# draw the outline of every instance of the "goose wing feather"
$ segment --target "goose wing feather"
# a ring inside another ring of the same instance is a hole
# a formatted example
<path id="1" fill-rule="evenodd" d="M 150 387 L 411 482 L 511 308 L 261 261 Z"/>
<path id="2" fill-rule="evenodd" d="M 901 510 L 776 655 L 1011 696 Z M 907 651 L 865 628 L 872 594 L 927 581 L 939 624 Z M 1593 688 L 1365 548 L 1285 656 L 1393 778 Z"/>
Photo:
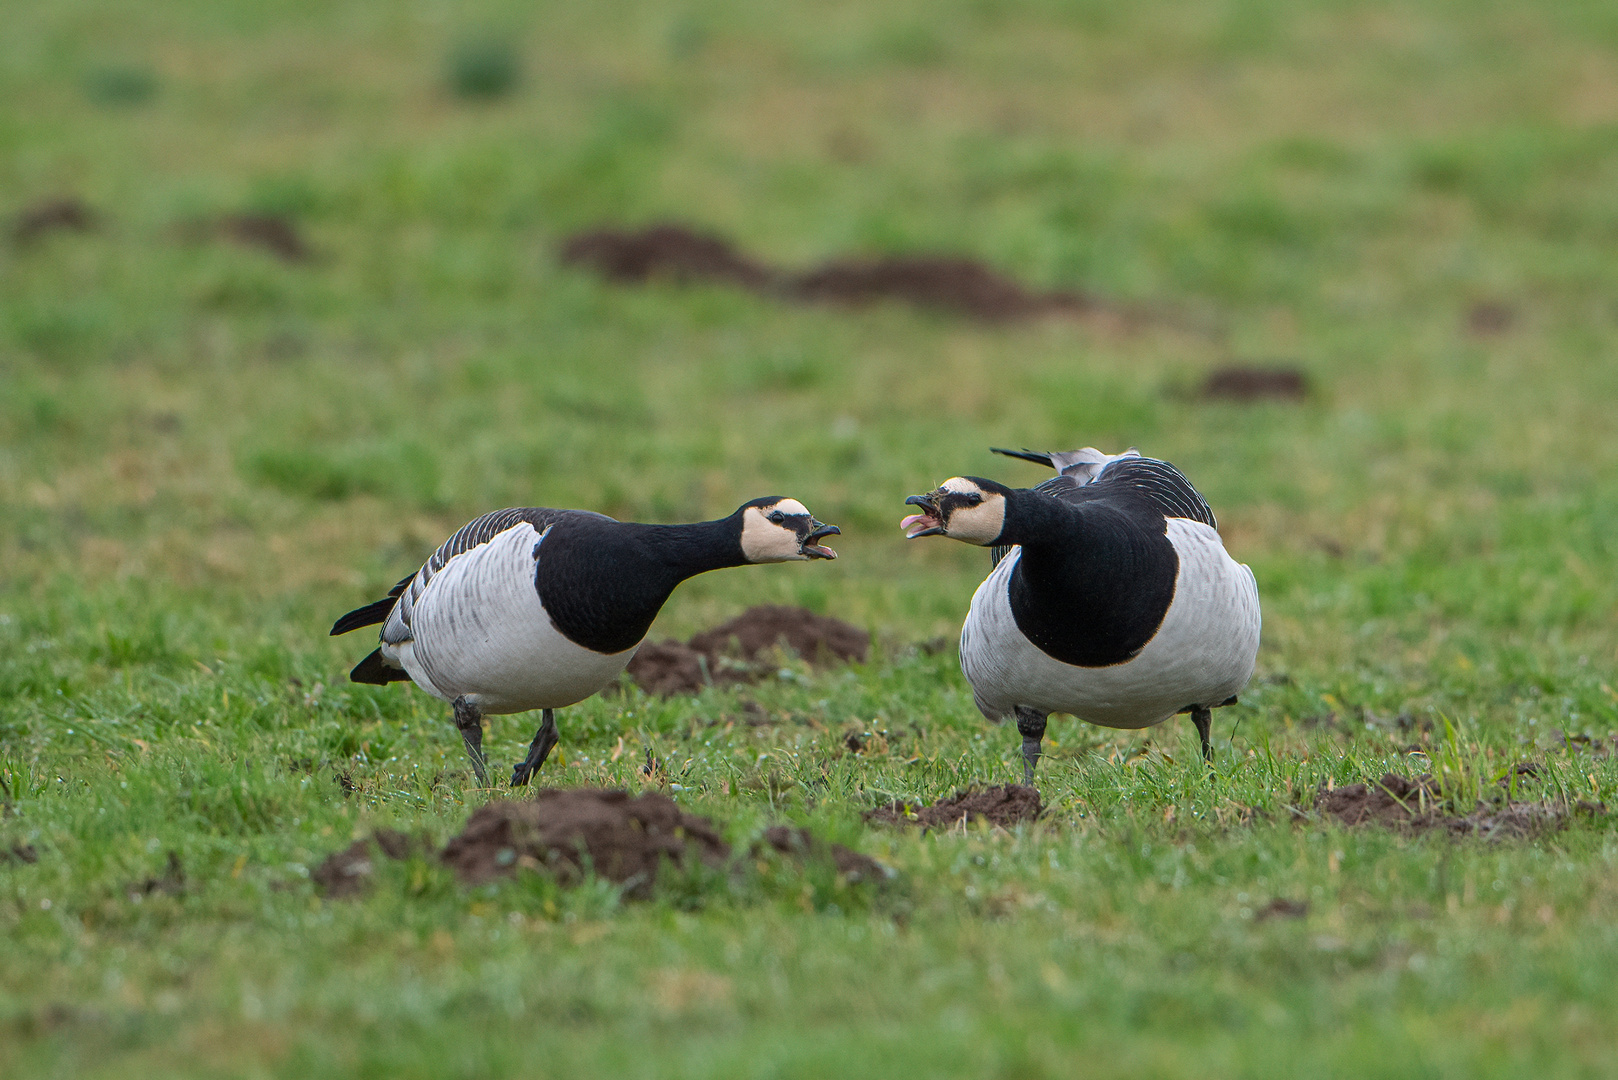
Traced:
<path id="1" fill-rule="evenodd" d="M 1194 520 L 1217 529 L 1217 522 L 1210 507 L 1182 473 L 1166 462 L 1137 456 L 1117 458 L 1108 463 L 1094 480 L 1083 482 L 1066 475 L 1058 475 L 1037 486 L 1034 490 L 1071 504 L 1075 504 L 1129 493 L 1146 499 L 1167 517 Z"/>

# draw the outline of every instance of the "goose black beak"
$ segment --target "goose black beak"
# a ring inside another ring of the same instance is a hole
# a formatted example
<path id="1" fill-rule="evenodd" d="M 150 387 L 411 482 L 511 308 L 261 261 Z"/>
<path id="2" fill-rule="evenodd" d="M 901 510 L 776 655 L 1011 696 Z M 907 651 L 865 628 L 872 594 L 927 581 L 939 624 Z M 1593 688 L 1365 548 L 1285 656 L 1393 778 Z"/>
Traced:
<path id="1" fill-rule="evenodd" d="M 907 539 L 943 534 L 943 524 L 936 501 L 936 492 L 924 495 L 913 495 L 905 500 L 906 504 L 922 507 L 923 513 L 909 516 L 901 520 L 901 528 L 905 530 Z"/>
<path id="2" fill-rule="evenodd" d="M 803 554 L 811 558 L 830 559 L 837 559 L 837 554 L 833 549 L 813 543 L 818 539 L 832 535 L 840 535 L 840 530 L 837 526 L 822 523 L 817 520 L 811 519 L 813 528 L 803 539 L 800 549 Z"/>

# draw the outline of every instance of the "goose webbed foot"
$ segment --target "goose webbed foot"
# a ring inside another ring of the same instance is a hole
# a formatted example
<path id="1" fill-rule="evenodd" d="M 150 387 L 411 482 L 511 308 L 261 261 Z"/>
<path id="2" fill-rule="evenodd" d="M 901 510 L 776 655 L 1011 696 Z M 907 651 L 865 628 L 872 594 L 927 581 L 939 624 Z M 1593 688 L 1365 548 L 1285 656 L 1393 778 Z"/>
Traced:
<path id="1" fill-rule="evenodd" d="M 488 781 L 486 763 L 482 747 L 482 714 L 479 708 L 467 700 L 465 696 L 459 696 L 452 701 L 455 723 L 461 734 L 480 786 L 488 786 Z"/>
<path id="2" fill-rule="evenodd" d="M 1033 786 L 1035 769 L 1038 760 L 1042 755 L 1042 740 L 1046 727 L 1048 715 L 1026 706 L 1016 706 L 1015 713 L 1019 732 L 1022 736 L 1022 747 L 1025 769 L 1025 785 Z"/>
<path id="3" fill-rule="evenodd" d="M 526 786 L 532 777 L 537 772 L 559 740 L 552 709 L 545 709 L 541 726 L 537 731 L 524 760 L 515 765 L 510 783 L 512 787 Z"/>

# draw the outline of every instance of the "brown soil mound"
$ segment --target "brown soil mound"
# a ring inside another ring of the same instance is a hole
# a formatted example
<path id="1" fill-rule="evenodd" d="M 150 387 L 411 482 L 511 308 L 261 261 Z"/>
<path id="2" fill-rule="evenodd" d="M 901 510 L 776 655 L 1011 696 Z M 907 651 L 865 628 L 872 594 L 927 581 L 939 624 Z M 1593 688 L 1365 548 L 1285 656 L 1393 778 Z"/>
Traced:
<path id="1" fill-rule="evenodd" d="M 69 196 L 42 201 L 24 210 L 16 218 L 12 231 L 14 239 L 21 244 L 31 243 L 54 231 L 88 231 L 96 228 L 97 218 L 93 211 L 81 200 Z"/>
<path id="2" fill-rule="evenodd" d="M 1212 372 L 1203 383 L 1200 392 L 1201 398 L 1213 400 L 1252 401 L 1265 399 L 1300 400 L 1307 396 L 1308 384 L 1305 375 L 1296 369 L 1287 368 L 1228 367 Z"/>
<path id="3" fill-rule="evenodd" d="M 667 796 L 653 791 L 635 797 L 622 790 L 580 788 L 541 790 L 532 801 L 494 801 L 473 812 L 461 833 L 450 840 L 438 856 L 464 884 L 476 885 L 514 874 L 518 868 L 549 871 L 565 882 L 576 881 L 589 869 L 602 878 L 629 885 L 627 896 L 646 896 L 664 858 L 679 863 L 694 859 L 713 868 L 725 865 L 732 852 L 710 819 L 685 812 Z M 387 829 L 327 857 L 311 876 L 326 896 L 336 898 L 363 895 L 374 875 L 377 852 L 398 860 L 431 850 L 426 841 Z M 800 859 L 827 859 L 851 882 L 881 881 L 894 875 L 883 864 L 839 844 L 828 843 L 805 829 L 782 825 L 765 830 L 759 844 Z"/>
<path id="4" fill-rule="evenodd" d="M 848 303 L 900 300 L 921 306 L 947 310 L 990 321 L 1025 319 L 1048 313 L 1085 312 L 1095 306 L 1091 300 L 1077 293 L 1035 293 L 976 261 L 960 257 L 920 256 L 895 258 L 832 261 L 792 279 L 787 294 L 803 300 Z"/>
<path id="5" fill-rule="evenodd" d="M 38 862 L 38 853 L 32 844 L 19 841 L 0 847 L 0 863 L 15 862 L 33 864 Z"/>
<path id="6" fill-rule="evenodd" d="M 1305 901 L 1300 901 L 1283 898 L 1276 898 L 1254 913 L 1254 919 L 1257 923 L 1276 918 L 1296 919 L 1306 917 L 1309 911 L 1309 904 Z"/>
<path id="7" fill-rule="evenodd" d="M 629 663 L 627 671 L 645 691 L 666 696 L 684 693 L 696 693 L 709 684 L 711 673 L 703 654 L 672 638 L 659 643 L 643 644 Z"/>
<path id="8" fill-rule="evenodd" d="M 810 662 L 863 661 L 869 652 L 870 636 L 867 632 L 837 619 L 815 614 L 803 608 L 781 605 L 759 605 L 749 609 L 739 616 L 690 639 L 690 647 L 709 655 L 718 656 L 729 654 L 733 646 L 742 659 L 750 660 L 779 643 Z"/>
<path id="9" fill-rule="evenodd" d="M 810 663 L 822 665 L 840 661 L 863 661 L 869 653 L 870 634 L 845 622 L 792 606 L 760 605 L 725 623 L 697 635 L 684 644 L 671 639 L 642 646 L 628 666 L 627 671 L 645 691 L 662 694 L 696 693 L 708 685 L 724 686 L 755 682 L 769 672 L 767 666 L 759 662 L 759 655 L 780 643 Z"/>
<path id="10" fill-rule="evenodd" d="M 262 248 L 287 262 L 306 262 L 313 255 L 290 219 L 276 215 L 243 213 L 223 216 L 216 224 L 219 235 L 238 244 Z"/>
<path id="11" fill-rule="evenodd" d="M 591 268 L 612 281 L 641 283 L 655 277 L 668 277 L 684 281 L 718 281 L 760 291 L 770 286 L 776 276 L 769 269 L 737 253 L 726 241 L 700 234 L 681 226 L 664 224 L 635 233 L 603 228 L 576 234 L 565 243 L 561 256 L 564 264 Z"/>
<path id="12" fill-rule="evenodd" d="M 186 876 L 181 861 L 176 852 L 171 850 L 167 854 L 165 868 L 161 875 L 148 877 L 141 881 L 129 884 L 127 891 L 131 900 L 138 902 L 145 897 L 155 894 L 160 894 L 177 897 L 183 894 L 186 888 Z"/>
<path id="13" fill-rule="evenodd" d="M 1570 809 L 1540 802 L 1478 803 L 1474 810 L 1462 816 L 1443 810 L 1438 786 L 1430 774 L 1411 779 L 1389 772 L 1373 784 L 1357 783 L 1316 793 L 1315 810 L 1347 826 L 1376 824 L 1412 832 L 1441 831 L 1457 834 L 1491 837 L 1526 836 L 1563 827 L 1572 812 L 1605 813 L 1604 805 L 1579 802 Z"/>
<path id="14" fill-rule="evenodd" d="M 895 803 L 866 812 L 865 819 L 873 823 L 919 825 L 925 828 L 947 827 L 980 818 L 998 826 L 1008 826 L 1037 819 L 1044 811 L 1043 803 L 1036 788 L 1023 785 L 997 785 L 985 789 L 961 792 L 950 798 L 928 805 Z"/>
<path id="15" fill-rule="evenodd" d="M 622 790 L 580 789 L 542 791 L 531 801 L 495 801 L 476 810 L 461 833 L 450 840 L 440 856 L 465 884 L 479 884 L 514 872 L 517 866 L 547 869 L 566 880 L 577 878 L 587 867 L 603 878 L 632 885 L 631 892 L 642 893 L 650 886 L 664 857 L 676 862 L 695 859 L 714 867 L 724 864 L 730 850 L 708 819 L 683 812 L 669 797 L 653 791 L 634 798 Z"/>
<path id="16" fill-rule="evenodd" d="M 828 858 L 835 864 L 837 871 L 852 882 L 879 881 L 891 876 L 891 872 L 876 860 L 836 843 L 829 844 L 806 829 L 782 825 L 768 828 L 762 836 L 762 842 L 779 852 L 801 858 L 817 857 Z"/>
<path id="17" fill-rule="evenodd" d="M 1481 337 L 1488 337 L 1503 334 L 1511 330 L 1516 320 L 1516 313 L 1510 305 L 1499 301 L 1481 301 L 1471 306 L 1466 315 L 1466 327 L 1471 334 Z"/>
<path id="18" fill-rule="evenodd" d="M 311 874 L 311 878 L 328 898 L 346 898 L 361 895 L 368 889 L 375 872 L 375 855 L 377 851 L 391 859 L 403 860 L 415 853 L 426 853 L 432 847 L 425 837 L 415 838 L 394 830 L 380 828 L 369 838 L 356 841 L 347 848 L 329 855 Z"/>
<path id="19" fill-rule="evenodd" d="M 659 224 L 637 232 L 600 228 L 576 234 L 565 241 L 560 254 L 563 264 L 591 268 L 611 281 L 640 283 L 659 276 L 685 281 L 714 281 L 793 301 L 853 304 L 895 300 L 990 321 L 1020 320 L 1051 314 L 1089 315 L 1106 313 L 1095 299 L 1076 292 L 1035 292 L 973 259 L 946 255 L 920 255 L 904 257 L 835 259 L 800 274 L 776 269 L 742 254 L 724 240 L 674 224 Z"/>

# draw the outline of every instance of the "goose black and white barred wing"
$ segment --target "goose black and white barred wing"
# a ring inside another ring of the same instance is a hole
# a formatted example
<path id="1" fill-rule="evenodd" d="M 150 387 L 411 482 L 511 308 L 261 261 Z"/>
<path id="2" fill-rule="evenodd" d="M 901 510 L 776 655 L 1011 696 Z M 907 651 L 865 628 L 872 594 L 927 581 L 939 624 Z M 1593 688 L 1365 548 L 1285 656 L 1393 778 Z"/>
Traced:
<path id="1" fill-rule="evenodd" d="M 1134 450 L 1108 459 L 1094 475 L 1086 471 L 1064 472 L 1036 486 L 1033 490 L 1071 504 L 1122 496 L 1141 498 L 1167 518 L 1185 518 L 1217 528 L 1216 519 L 1210 507 L 1185 476 L 1169 463 L 1142 457 Z M 1008 545 L 991 547 L 991 565 L 997 565 L 1011 549 Z"/>
<path id="2" fill-rule="evenodd" d="M 1211 508 L 1183 474 L 1168 462 L 1136 456 L 1116 459 L 1105 466 L 1094 480 L 1080 485 L 1065 475 L 1052 478 L 1035 489 L 1072 504 L 1116 497 L 1125 494 L 1143 498 L 1168 518 L 1182 518 L 1200 522 L 1216 529 L 1217 522 Z"/>
<path id="3" fill-rule="evenodd" d="M 375 624 L 384 624 L 381 636 L 385 646 L 410 640 L 410 612 L 429 580 L 457 556 L 472 550 L 519 524 L 528 523 L 541 532 L 568 516 L 602 517 L 587 511 L 563 510 L 529 507 L 498 510 L 471 521 L 442 544 L 419 570 L 403 579 L 390 590 L 387 596 L 348 613 L 336 621 L 330 632 L 334 636 Z M 379 650 L 361 661 L 351 674 L 355 681 L 383 683 L 408 677 Z"/>
<path id="4" fill-rule="evenodd" d="M 557 523 L 572 517 L 608 519 L 604 516 L 587 511 L 527 507 L 502 509 L 482 516 L 465 525 L 442 544 L 413 576 L 401 584 L 395 605 L 387 614 L 381 634 L 382 642 L 394 646 L 411 638 L 411 615 L 415 605 L 433 577 L 455 558 L 487 543 L 516 526 L 526 523 L 541 535 Z"/>

